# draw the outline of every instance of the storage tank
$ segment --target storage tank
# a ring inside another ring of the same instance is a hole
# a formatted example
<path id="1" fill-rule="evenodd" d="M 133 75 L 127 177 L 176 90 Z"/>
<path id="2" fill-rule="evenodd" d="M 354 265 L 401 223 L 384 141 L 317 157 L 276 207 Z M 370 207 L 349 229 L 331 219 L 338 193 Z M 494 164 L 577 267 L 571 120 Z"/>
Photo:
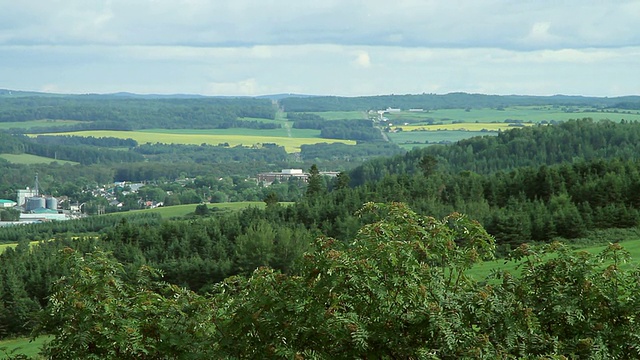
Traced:
<path id="1" fill-rule="evenodd" d="M 41 208 L 45 208 L 46 204 L 45 198 L 41 197 L 32 197 L 27 199 L 26 207 L 26 211 L 31 211 L 35 209 Z"/>
<path id="2" fill-rule="evenodd" d="M 46 208 L 48 209 L 57 210 L 58 204 L 58 202 L 56 198 L 52 197 L 47 197 L 46 200 Z"/>

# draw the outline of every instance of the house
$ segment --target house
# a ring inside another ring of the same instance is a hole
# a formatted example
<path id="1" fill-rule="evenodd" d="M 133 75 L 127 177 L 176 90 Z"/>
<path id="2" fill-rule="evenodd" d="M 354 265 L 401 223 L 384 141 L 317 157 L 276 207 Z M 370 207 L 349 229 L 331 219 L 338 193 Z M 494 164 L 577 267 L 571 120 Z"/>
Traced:
<path id="1" fill-rule="evenodd" d="M 258 182 L 261 182 L 266 185 L 270 185 L 272 183 L 276 180 L 281 181 L 279 182 L 287 181 L 292 178 L 296 178 L 306 182 L 308 181 L 309 174 L 302 171 L 302 169 L 284 169 L 279 172 L 275 172 L 259 173 L 257 176 Z"/>

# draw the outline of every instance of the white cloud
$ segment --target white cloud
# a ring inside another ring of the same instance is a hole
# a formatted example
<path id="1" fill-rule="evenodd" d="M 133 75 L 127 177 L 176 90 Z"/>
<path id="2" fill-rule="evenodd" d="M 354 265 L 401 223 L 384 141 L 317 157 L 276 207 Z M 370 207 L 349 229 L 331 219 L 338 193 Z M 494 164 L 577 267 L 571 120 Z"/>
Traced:
<path id="1" fill-rule="evenodd" d="M 484 91 L 494 93 L 529 93 L 533 94 L 580 93 L 599 95 L 636 94 L 640 92 L 632 74 L 640 73 L 640 36 L 637 30 L 637 20 L 640 16 L 640 1 L 622 0 L 616 2 L 476 0 L 398 0 L 393 3 L 381 0 L 327 0 L 323 1 L 263 0 L 212 1 L 208 0 L 113 0 L 97 1 L 75 0 L 56 1 L 22 0 L 2 3 L 0 21 L 0 87 L 31 90 L 56 88 L 64 92 L 102 92 L 125 91 L 152 93 L 203 93 L 211 95 L 250 95 L 284 92 L 348 95 L 463 91 Z"/>
<path id="2" fill-rule="evenodd" d="M 362 51 L 357 54 L 357 55 L 353 63 L 357 67 L 363 68 L 367 68 L 371 67 L 371 60 L 369 54 L 366 52 Z"/>

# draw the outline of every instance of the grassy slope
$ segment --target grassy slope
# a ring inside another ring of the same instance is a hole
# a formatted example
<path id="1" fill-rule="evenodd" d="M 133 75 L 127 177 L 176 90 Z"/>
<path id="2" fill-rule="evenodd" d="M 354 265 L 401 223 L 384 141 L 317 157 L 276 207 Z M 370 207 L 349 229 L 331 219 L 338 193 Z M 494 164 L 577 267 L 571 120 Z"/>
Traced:
<path id="1" fill-rule="evenodd" d="M 548 106 L 541 106 L 537 107 L 533 106 L 524 107 L 512 107 L 499 110 L 486 108 L 482 109 L 471 109 L 469 112 L 464 109 L 445 109 L 433 110 L 426 112 L 411 112 L 389 113 L 384 115 L 392 121 L 400 121 L 403 119 L 411 120 L 432 119 L 437 122 L 449 122 L 453 121 L 476 122 L 503 122 L 508 119 L 513 120 L 531 121 L 535 123 L 543 121 L 565 121 L 571 119 L 577 119 L 589 117 L 595 120 L 607 119 L 615 121 L 626 120 L 640 120 L 640 113 L 631 110 L 629 115 L 620 110 L 618 113 L 614 112 L 594 112 L 579 108 L 575 108 L 576 111 L 568 112 L 564 111 L 560 108 Z"/>
<path id="2" fill-rule="evenodd" d="M 34 155 L 30 154 L 0 154 L 0 158 L 3 158 L 12 163 L 29 165 L 36 164 L 49 164 L 55 162 L 62 164 L 69 164 L 74 165 L 78 164 L 77 162 L 62 160 Z"/>
<path id="3" fill-rule="evenodd" d="M 182 217 L 194 212 L 196 207 L 199 204 L 187 204 L 185 205 L 180 205 L 141 210 L 137 210 L 124 213 L 115 213 L 118 214 L 134 214 L 142 212 L 159 213 L 164 218 Z M 249 207 L 256 207 L 263 208 L 266 204 L 263 202 L 250 202 L 238 202 L 216 203 L 207 204 L 208 209 L 212 209 L 216 208 L 224 210 L 240 210 Z"/>
<path id="4" fill-rule="evenodd" d="M 30 357 L 35 357 L 39 352 L 45 341 L 49 340 L 49 337 L 39 337 L 32 341 L 28 338 L 20 338 L 8 340 L 0 340 L 0 348 L 6 348 L 6 351 L 0 351 L 0 359 L 4 359 L 9 358 L 4 354 L 6 353 L 13 356 L 21 354 L 26 355 Z M 12 350 L 16 351 L 12 354 L 11 352 Z"/>
<path id="5" fill-rule="evenodd" d="M 490 274 L 492 270 L 506 270 L 512 273 L 516 273 L 520 272 L 516 268 L 516 264 L 510 261 L 508 262 L 502 259 L 498 260 L 484 262 L 473 267 L 468 273 L 476 279 L 481 280 L 486 278 Z M 631 240 L 626 240 L 621 242 L 621 245 L 631 254 L 631 260 L 630 264 L 638 264 L 640 260 L 640 239 L 635 239 Z M 607 245 L 599 245 L 597 246 L 590 246 L 577 249 L 576 251 L 586 251 L 593 254 L 597 254 L 606 248 Z"/>

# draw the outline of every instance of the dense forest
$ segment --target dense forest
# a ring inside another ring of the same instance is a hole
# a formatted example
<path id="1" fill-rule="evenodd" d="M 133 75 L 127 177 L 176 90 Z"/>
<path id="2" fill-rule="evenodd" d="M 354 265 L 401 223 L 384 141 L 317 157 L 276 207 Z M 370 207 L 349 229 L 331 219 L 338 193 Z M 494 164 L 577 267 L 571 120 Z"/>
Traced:
<path id="1" fill-rule="evenodd" d="M 179 200 L 201 202 L 204 196 L 227 201 L 234 193 L 266 201 L 266 209 L 250 208 L 235 212 L 216 211 L 215 204 L 201 204 L 193 215 L 182 219 L 163 219 L 155 215 L 90 217 L 84 220 L 0 228 L 0 240 L 20 243 L 0 255 L 0 338 L 35 333 L 56 335 L 46 352 L 53 358 L 81 358 L 91 355 L 108 358 L 179 358 L 195 351 L 194 358 L 224 358 L 291 357 L 474 358 L 565 357 L 639 358 L 637 320 L 637 273 L 620 267 L 626 252 L 615 244 L 598 256 L 571 253 L 554 240 L 595 239 L 596 234 L 637 234 L 640 221 L 640 123 L 582 120 L 507 130 L 496 136 L 481 137 L 404 152 L 385 143 L 359 143 L 353 153 L 341 154 L 342 148 L 325 144 L 302 146 L 302 165 L 311 175 L 307 183 L 277 183 L 270 188 L 245 185 L 243 174 L 292 161 L 280 146 L 257 148 L 144 144 L 130 152 L 146 161 L 104 158 L 83 163 L 83 179 L 75 179 L 77 166 L 53 164 L 45 167 L 40 179 L 55 192 L 79 192 L 87 182 L 195 177 L 193 182 L 176 187 L 148 186 L 141 190 L 150 198 L 171 192 Z M 74 146 L 1 134 L 3 148 L 10 152 L 65 151 L 66 147 L 90 155 L 123 144 L 111 139 L 73 140 Z M 498 256 L 522 263 L 523 276 L 502 273 L 477 281 L 464 274 L 476 262 Z M 30 181 L 36 168 L 2 164 L 0 195 L 10 193 L 19 181 Z M 387 151 L 398 155 L 367 161 L 332 178 L 320 176 L 315 159 L 347 163 L 377 156 Z M 289 120 L 316 127 L 332 122 L 348 128 L 353 124 L 302 113 L 311 103 L 288 103 L 284 98 L 281 105 L 301 104 Z M 470 94 L 453 94 L 446 100 L 454 103 Z M 494 101 L 493 97 L 477 96 L 478 104 Z M 578 102 L 585 98 L 561 97 L 557 101 Z M 522 98 L 500 97 L 509 106 Z M 544 258 L 545 252 L 556 252 L 555 261 Z M 41 240 L 40 245 L 29 248 L 30 240 Z M 610 98 L 592 106 L 609 106 Z M 598 263 L 614 264 L 603 270 Z"/>
<path id="2" fill-rule="evenodd" d="M 74 120 L 84 122 L 72 125 L 47 128 L 32 128 L 28 131 L 34 133 L 87 130 L 131 130 L 149 128 L 228 128 L 232 127 L 251 128 L 273 128 L 278 125 L 254 121 L 236 121 L 240 118 L 248 117 L 274 119 L 275 111 L 270 100 L 249 98 L 148 99 L 121 98 L 110 96 L 82 96 L 48 97 L 30 97 L 0 98 L 0 122 L 22 122 L 31 120 L 52 119 Z"/>

